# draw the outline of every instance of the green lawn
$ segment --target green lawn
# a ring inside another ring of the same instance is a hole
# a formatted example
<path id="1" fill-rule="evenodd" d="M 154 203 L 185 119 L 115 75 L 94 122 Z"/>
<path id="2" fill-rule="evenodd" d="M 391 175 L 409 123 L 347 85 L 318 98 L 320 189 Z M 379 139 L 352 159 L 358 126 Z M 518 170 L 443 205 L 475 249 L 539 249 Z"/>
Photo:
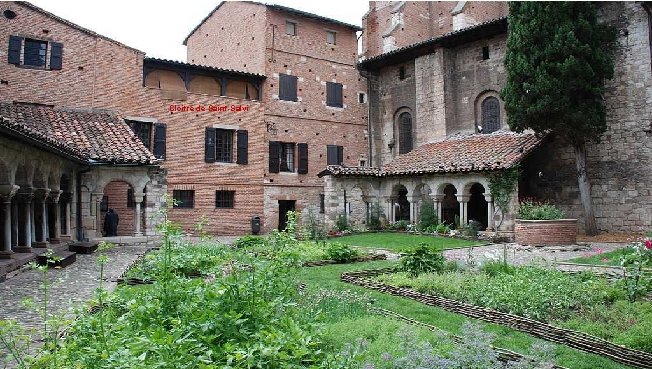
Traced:
<path id="1" fill-rule="evenodd" d="M 472 319 L 434 307 L 428 306 L 416 301 L 369 290 L 339 281 L 340 274 L 345 271 L 380 268 L 395 265 L 395 262 L 383 261 L 362 263 L 333 265 L 320 267 L 304 268 L 299 272 L 298 278 L 312 290 L 327 289 L 337 291 L 351 291 L 359 293 L 367 293 L 374 301 L 374 306 L 381 307 L 420 321 L 434 325 L 450 333 L 459 334 L 464 321 Z M 605 369 L 628 368 L 627 366 L 619 364 L 601 356 L 589 354 L 561 345 L 555 345 L 557 364 L 572 369 L 589 369 L 598 368 Z M 484 329 L 497 335 L 494 345 L 526 354 L 537 339 L 526 334 L 507 327 L 483 322 L 479 322 Z M 366 340 L 372 340 L 381 335 L 381 329 L 373 329 L 373 327 L 381 327 L 387 323 L 387 318 L 373 317 L 367 319 L 355 319 L 355 326 L 342 322 L 330 329 L 334 340 L 340 339 L 346 335 L 347 340 L 352 332 L 359 332 L 364 335 Z"/>
<path id="2" fill-rule="evenodd" d="M 631 248 L 622 248 L 610 252 L 602 253 L 596 253 L 589 255 L 581 257 L 570 259 L 565 262 L 568 262 L 582 264 L 599 265 L 620 266 L 620 259 L 621 257 L 630 253 L 633 251 Z"/>
<path id="3" fill-rule="evenodd" d="M 385 249 L 393 251 L 398 251 L 424 243 L 441 250 L 446 249 L 470 247 L 485 244 L 480 242 L 446 237 L 423 235 L 417 235 L 406 233 L 382 232 L 376 233 L 365 233 L 349 235 L 330 239 L 333 242 L 340 242 L 354 246 L 364 247 L 368 248 Z"/>

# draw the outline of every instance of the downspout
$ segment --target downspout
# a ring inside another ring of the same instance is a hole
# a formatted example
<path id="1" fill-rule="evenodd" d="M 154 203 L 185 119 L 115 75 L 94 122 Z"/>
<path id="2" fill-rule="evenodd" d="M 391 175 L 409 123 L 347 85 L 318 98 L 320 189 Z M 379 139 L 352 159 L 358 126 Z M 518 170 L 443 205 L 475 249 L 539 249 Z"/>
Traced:
<path id="1" fill-rule="evenodd" d="M 77 172 L 76 181 L 77 203 L 76 221 L 77 241 L 83 241 L 82 218 L 82 200 L 81 189 L 82 187 L 81 182 L 82 174 L 88 173 L 92 168 L 89 166 L 85 169 Z"/>

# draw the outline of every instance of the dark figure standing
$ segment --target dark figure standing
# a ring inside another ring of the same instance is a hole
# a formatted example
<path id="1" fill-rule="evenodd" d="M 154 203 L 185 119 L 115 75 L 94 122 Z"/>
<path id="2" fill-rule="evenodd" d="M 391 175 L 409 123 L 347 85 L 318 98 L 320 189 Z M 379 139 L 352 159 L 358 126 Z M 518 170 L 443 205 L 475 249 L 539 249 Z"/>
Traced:
<path id="1" fill-rule="evenodd" d="M 104 232 L 106 237 L 117 236 L 117 230 L 119 219 L 118 214 L 114 212 L 114 211 L 111 207 L 105 215 L 104 224 Z"/>

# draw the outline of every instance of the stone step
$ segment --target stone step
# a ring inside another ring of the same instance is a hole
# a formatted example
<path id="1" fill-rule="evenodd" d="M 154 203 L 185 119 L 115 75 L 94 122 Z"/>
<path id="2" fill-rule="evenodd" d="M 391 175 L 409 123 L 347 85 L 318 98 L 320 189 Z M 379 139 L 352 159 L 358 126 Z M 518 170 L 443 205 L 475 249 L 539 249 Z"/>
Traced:
<path id="1" fill-rule="evenodd" d="M 70 265 L 76 261 L 76 253 L 68 251 L 58 251 L 54 253 L 53 257 L 58 260 L 48 260 L 45 254 L 38 255 L 36 260 L 39 265 L 47 265 L 51 267 L 59 267 L 63 268 Z"/>
<path id="2" fill-rule="evenodd" d="M 94 241 L 88 242 L 80 242 L 82 241 L 78 242 L 70 243 L 68 247 L 69 251 L 81 254 L 90 254 L 96 251 L 98 247 L 99 242 Z"/>

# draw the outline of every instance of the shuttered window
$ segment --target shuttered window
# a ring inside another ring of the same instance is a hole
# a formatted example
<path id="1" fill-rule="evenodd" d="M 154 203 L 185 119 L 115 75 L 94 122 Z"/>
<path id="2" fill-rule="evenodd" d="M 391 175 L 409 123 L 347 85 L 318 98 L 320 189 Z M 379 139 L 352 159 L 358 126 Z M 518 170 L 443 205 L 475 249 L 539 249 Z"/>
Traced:
<path id="1" fill-rule="evenodd" d="M 143 144 L 146 147 L 151 150 L 152 148 L 151 138 L 152 128 L 152 123 L 148 122 L 135 121 L 131 121 L 127 120 L 126 122 L 134 133 Z"/>
<path id="2" fill-rule="evenodd" d="M 269 173 L 278 173 L 280 166 L 280 157 L 279 159 L 280 151 L 280 142 L 276 141 L 269 141 Z"/>
<path id="3" fill-rule="evenodd" d="M 8 57 L 8 63 L 13 64 L 20 65 L 20 57 L 22 46 L 22 38 L 17 36 L 10 36 L 9 42 Z"/>
<path id="4" fill-rule="evenodd" d="M 343 157 L 343 146 L 331 145 L 327 145 L 327 165 L 342 165 L 344 160 Z"/>
<path id="5" fill-rule="evenodd" d="M 289 101 L 297 101 L 297 83 L 298 77 L 290 75 L 283 74 L 279 74 L 279 99 Z"/>
<path id="6" fill-rule="evenodd" d="M 216 193 L 216 198 L 215 207 L 218 208 L 234 208 L 234 199 L 235 191 L 231 191 L 217 190 Z"/>
<path id="7" fill-rule="evenodd" d="M 209 163 L 214 162 L 220 162 L 229 163 L 233 162 L 234 154 L 233 140 L 234 132 L 236 133 L 237 147 L 237 154 L 236 164 L 248 164 L 248 130 L 241 130 L 235 131 L 231 130 L 208 127 L 205 132 L 205 161 Z"/>
<path id="8" fill-rule="evenodd" d="M 215 131 L 215 149 L 216 147 L 215 161 L 220 162 L 224 162 L 228 163 L 232 162 L 233 136 L 233 131 L 229 130 L 217 129 Z"/>
<path id="9" fill-rule="evenodd" d="M 36 40 L 32 39 L 24 39 L 24 60 L 23 64 L 31 66 L 43 67 L 46 65 L 47 49 L 48 43 L 45 41 Z"/>
<path id="10" fill-rule="evenodd" d="M 298 157 L 298 168 L 297 172 L 300 174 L 307 174 L 308 172 L 308 144 L 306 143 L 299 143 L 298 145 L 297 143 Z"/>
<path id="11" fill-rule="evenodd" d="M 153 150 L 154 156 L 158 159 L 165 159 L 166 153 L 166 125 L 162 123 L 156 123 L 154 126 L 154 145 Z"/>
<path id="12" fill-rule="evenodd" d="M 299 144 L 284 142 L 270 141 L 269 146 L 269 173 L 290 172 L 294 172 L 296 167 L 295 160 L 295 148 L 299 149 L 299 167 L 297 172 L 301 174 L 306 174 L 308 170 L 308 151 L 307 144 Z"/>
<path id="13" fill-rule="evenodd" d="M 58 70 L 62 69 L 63 44 L 55 42 L 51 42 L 28 38 L 24 38 L 17 36 L 10 36 L 9 40 L 8 57 L 8 63 L 18 65 L 22 65 L 41 68 L 48 68 L 52 70 Z"/>
<path id="14" fill-rule="evenodd" d="M 216 129 L 208 127 L 205 131 L 205 161 L 209 163 L 215 162 L 215 133 Z"/>
<path id="15" fill-rule="evenodd" d="M 194 208 L 194 198 L 195 190 L 173 190 L 173 201 L 174 199 L 173 206 L 175 208 Z"/>
<path id="16" fill-rule="evenodd" d="M 408 153 L 413 150 L 413 144 L 412 131 L 413 127 L 411 114 L 407 112 L 399 114 L 399 154 L 403 154 Z"/>
<path id="17" fill-rule="evenodd" d="M 248 164 L 248 131 L 244 130 L 237 130 L 237 164 Z"/>
<path id="18" fill-rule="evenodd" d="M 339 83 L 328 82 L 326 83 L 327 91 L 327 105 L 334 107 L 343 107 L 343 97 L 342 95 L 343 85 Z"/>
<path id="19" fill-rule="evenodd" d="M 481 108 L 482 112 L 482 133 L 491 133 L 496 131 L 500 129 L 500 105 L 499 101 L 496 97 L 490 96 L 483 100 Z"/>

